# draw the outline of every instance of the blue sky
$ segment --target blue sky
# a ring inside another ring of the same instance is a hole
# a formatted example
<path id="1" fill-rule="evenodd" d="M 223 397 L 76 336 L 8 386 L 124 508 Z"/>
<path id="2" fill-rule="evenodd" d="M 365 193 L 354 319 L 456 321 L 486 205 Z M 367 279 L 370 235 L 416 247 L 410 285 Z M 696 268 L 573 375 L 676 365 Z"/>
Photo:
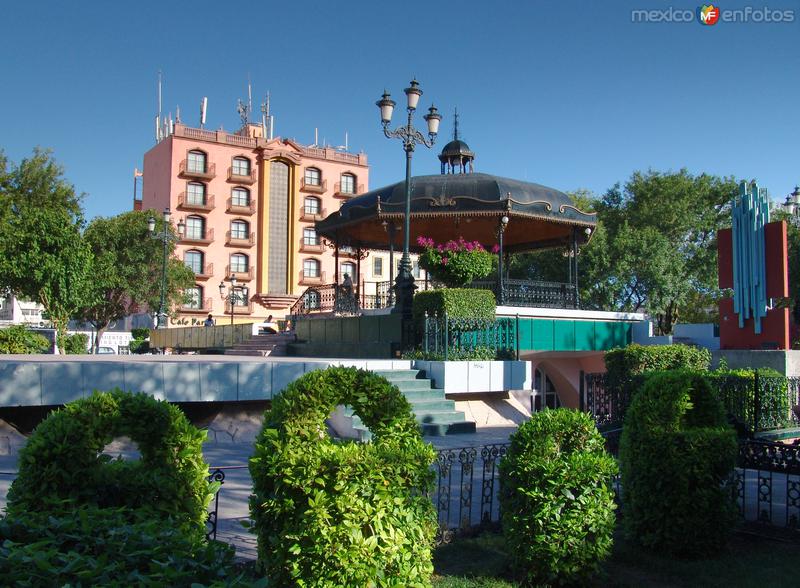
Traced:
<path id="1" fill-rule="evenodd" d="M 270 90 L 277 134 L 312 144 L 315 126 L 330 145 L 342 144 L 347 131 L 351 150 L 369 153 L 372 188 L 402 179 L 404 162 L 400 142 L 383 138 L 375 103 L 386 86 L 400 104 L 411 76 L 421 80 L 423 112 L 433 101 L 445 116 L 440 140 L 433 150 L 419 149 L 414 160 L 413 174 L 438 173 L 436 154 L 452 132 L 452 108 L 459 107 L 462 135 L 477 154 L 476 170 L 536 182 L 564 190 L 585 188 L 600 194 L 638 169 L 678 169 L 756 179 L 780 200 L 799 182 L 800 6 L 790 0 L 724 3 L 723 10 L 746 7 L 795 10 L 793 24 L 735 23 L 632 23 L 631 9 L 697 9 L 698 3 L 657 0 L 554 3 L 528 0 L 453 3 L 409 1 L 390 5 L 378 2 L 194 2 L 10 2 L 4 8 L 0 53 L 3 57 L 3 82 L 0 94 L 0 146 L 14 162 L 28 155 L 35 145 L 52 148 L 68 179 L 83 193 L 87 217 L 116 214 L 131 209 L 133 170 L 153 143 L 157 71 L 164 71 L 164 111 L 180 106 L 183 121 L 196 127 L 201 97 L 209 96 L 208 128 L 237 129 L 236 98 L 246 98 L 249 74 L 256 103 Z"/>

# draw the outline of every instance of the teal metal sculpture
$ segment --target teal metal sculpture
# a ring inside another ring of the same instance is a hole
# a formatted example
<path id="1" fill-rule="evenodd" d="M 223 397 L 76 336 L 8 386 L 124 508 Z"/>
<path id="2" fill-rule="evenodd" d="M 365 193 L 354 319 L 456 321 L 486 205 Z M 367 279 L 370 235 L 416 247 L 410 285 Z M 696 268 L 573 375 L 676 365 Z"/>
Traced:
<path id="1" fill-rule="evenodd" d="M 739 196 L 732 202 L 732 219 L 734 312 L 738 314 L 739 327 L 743 329 L 745 321 L 752 316 L 754 320 L 754 328 L 756 335 L 761 333 L 761 321 L 766 315 L 770 304 L 766 294 L 766 265 L 764 227 L 769 221 L 769 204 L 766 189 L 760 189 L 755 181 L 748 184 L 742 180 L 739 187 Z"/>

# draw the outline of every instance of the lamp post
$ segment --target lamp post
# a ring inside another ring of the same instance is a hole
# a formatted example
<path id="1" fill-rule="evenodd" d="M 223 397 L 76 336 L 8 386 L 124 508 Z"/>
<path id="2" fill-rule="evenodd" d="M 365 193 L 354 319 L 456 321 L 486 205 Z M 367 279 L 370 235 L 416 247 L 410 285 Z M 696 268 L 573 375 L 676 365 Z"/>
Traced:
<path id="1" fill-rule="evenodd" d="M 505 305 L 505 284 L 503 276 L 504 242 L 504 233 L 509 222 L 509 217 L 505 214 L 500 220 L 498 228 L 498 281 L 497 303 L 500 305 Z"/>
<path id="2" fill-rule="evenodd" d="M 243 292 L 241 293 L 236 290 L 238 282 L 236 276 L 232 274 L 229 279 L 230 285 L 230 289 L 226 295 L 224 282 L 220 282 L 219 286 L 220 296 L 223 300 L 225 300 L 230 304 L 231 324 L 232 326 L 234 323 L 234 308 L 236 303 L 239 302 L 245 303 L 247 300 L 247 295 Z"/>
<path id="3" fill-rule="evenodd" d="M 162 213 L 164 223 L 163 228 L 160 232 L 155 232 L 156 224 L 156 219 L 152 215 L 148 220 L 148 229 L 151 238 L 161 240 L 163 245 L 160 303 L 157 321 L 157 328 L 166 328 L 166 275 L 169 243 L 178 241 L 183 237 L 185 229 L 185 225 L 182 219 L 179 222 L 177 228 L 178 233 L 177 236 L 170 231 L 170 221 L 171 213 L 168 207 Z"/>
<path id="4" fill-rule="evenodd" d="M 429 109 L 428 113 L 423 117 L 427 124 L 428 139 L 412 125 L 412 119 L 422 92 L 415 78 L 404 91 L 407 98 L 407 124 L 390 131 L 389 126 L 396 103 L 391 98 L 387 90 L 376 104 L 380 108 L 381 118 L 384 134 L 388 138 L 397 138 L 402 140 L 406 158 L 404 223 L 403 228 L 403 251 L 397 277 L 395 281 L 396 301 L 394 312 L 401 313 L 404 318 L 403 323 L 404 345 L 408 342 L 407 328 L 410 323 L 413 296 L 415 288 L 409 251 L 410 228 L 411 170 L 412 156 L 417 143 L 429 148 L 433 146 L 442 117 L 433 104 Z"/>

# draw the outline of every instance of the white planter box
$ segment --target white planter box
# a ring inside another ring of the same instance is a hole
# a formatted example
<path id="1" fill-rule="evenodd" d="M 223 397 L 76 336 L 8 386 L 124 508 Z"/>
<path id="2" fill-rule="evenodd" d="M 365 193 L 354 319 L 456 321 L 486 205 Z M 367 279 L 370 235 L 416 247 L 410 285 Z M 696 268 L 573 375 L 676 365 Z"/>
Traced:
<path id="1" fill-rule="evenodd" d="M 463 393 L 504 392 L 511 390 L 532 389 L 529 361 L 414 361 L 414 368 L 424 370 L 427 377 L 433 381 L 434 388 L 444 389 L 446 394 Z"/>

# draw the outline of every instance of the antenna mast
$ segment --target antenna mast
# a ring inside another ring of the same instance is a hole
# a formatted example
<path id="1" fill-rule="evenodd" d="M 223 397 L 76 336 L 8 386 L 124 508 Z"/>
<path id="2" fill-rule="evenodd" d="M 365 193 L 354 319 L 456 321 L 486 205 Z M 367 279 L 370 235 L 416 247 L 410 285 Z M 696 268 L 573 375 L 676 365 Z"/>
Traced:
<path id="1" fill-rule="evenodd" d="M 208 100 L 207 97 L 203 97 L 201 101 L 200 112 L 200 128 L 203 129 L 206 122 L 207 104 Z"/>

